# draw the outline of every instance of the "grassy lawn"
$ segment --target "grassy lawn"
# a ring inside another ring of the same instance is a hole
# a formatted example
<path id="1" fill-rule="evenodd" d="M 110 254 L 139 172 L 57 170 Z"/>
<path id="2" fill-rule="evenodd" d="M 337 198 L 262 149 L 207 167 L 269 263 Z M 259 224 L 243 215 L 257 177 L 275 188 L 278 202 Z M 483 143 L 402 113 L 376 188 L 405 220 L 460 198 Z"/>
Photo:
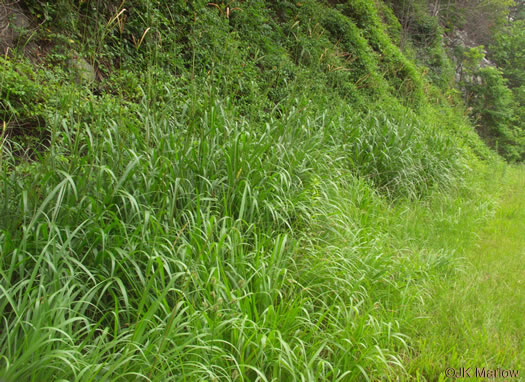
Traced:
<path id="1" fill-rule="evenodd" d="M 502 183 L 501 200 L 495 216 L 482 228 L 477 244 L 465 251 L 464 267 L 445 281 L 436 292 L 432 301 L 425 309 L 430 320 L 423 320 L 420 329 L 420 336 L 417 341 L 417 350 L 411 365 L 411 373 L 418 380 L 448 380 L 445 372 L 448 367 L 452 367 L 460 374 L 460 368 L 472 368 L 471 375 L 475 380 L 475 368 L 520 370 L 519 381 L 525 374 L 523 368 L 525 356 L 524 329 L 523 319 L 525 310 L 525 264 L 523 260 L 525 253 L 525 172 L 523 168 L 509 168 Z"/>

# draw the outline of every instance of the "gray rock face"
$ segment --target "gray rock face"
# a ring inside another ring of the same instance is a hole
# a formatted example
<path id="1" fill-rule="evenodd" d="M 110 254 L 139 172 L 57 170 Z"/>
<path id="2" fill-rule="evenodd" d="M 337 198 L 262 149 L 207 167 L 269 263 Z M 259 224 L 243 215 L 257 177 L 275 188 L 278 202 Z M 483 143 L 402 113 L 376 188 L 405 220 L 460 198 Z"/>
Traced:
<path id="1" fill-rule="evenodd" d="M 451 36 L 444 36 L 448 46 L 451 48 L 457 47 L 459 46 L 465 48 L 474 48 L 480 45 L 471 38 L 466 31 L 462 30 L 455 30 Z M 459 62 L 457 58 L 453 58 L 455 62 L 456 67 L 456 71 L 455 78 L 456 82 L 460 82 L 463 77 L 463 63 Z M 495 63 L 486 58 L 487 50 L 483 49 L 484 56 L 481 60 L 479 64 L 479 68 L 492 67 L 496 67 Z M 480 77 L 477 77 L 472 79 L 474 82 L 478 83 L 482 82 Z"/>
<path id="2" fill-rule="evenodd" d="M 8 48 L 12 49 L 19 44 L 23 42 L 23 38 L 31 28 L 29 19 L 15 3 L 7 3 L 3 2 L 0 5 L 0 53 L 5 54 Z"/>
<path id="3" fill-rule="evenodd" d="M 76 54 L 75 53 L 71 59 L 68 62 L 71 68 L 76 72 L 77 76 L 77 82 L 86 82 L 90 83 L 96 81 L 96 72 L 94 67 L 88 61 Z"/>

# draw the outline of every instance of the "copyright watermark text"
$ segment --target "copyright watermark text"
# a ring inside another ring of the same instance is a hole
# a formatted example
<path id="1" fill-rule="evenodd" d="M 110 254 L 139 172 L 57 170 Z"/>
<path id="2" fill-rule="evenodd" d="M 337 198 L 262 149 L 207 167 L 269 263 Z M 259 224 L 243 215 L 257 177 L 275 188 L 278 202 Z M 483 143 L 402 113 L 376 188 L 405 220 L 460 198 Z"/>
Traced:
<path id="1" fill-rule="evenodd" d="M 445 371 L 445 376 L 452 378 L 485 378 L 489 379 L 504 378 L 518 378 L 520 374 L 520 371 L 516 369 L 507 369 L 497 368 L 493 369 L 484 367 L 480 368 L 481 367 L 472 368 L 474 367 L 462 367 L 456 368 L 448 367 Z"/>

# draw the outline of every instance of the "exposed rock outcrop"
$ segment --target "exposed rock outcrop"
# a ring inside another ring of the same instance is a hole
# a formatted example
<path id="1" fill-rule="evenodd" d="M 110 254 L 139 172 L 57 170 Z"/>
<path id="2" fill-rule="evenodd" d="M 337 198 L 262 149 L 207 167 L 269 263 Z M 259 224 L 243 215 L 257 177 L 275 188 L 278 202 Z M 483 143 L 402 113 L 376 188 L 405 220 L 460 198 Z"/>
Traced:
<path id="1" fill-rule="evenodd" d="M 29 19 L 18 5 L 18 1 L 11 0 L 13 1 L 2 1 L 0 4 L 0 53 L 5 55 L 8 50 L 19 46 L 28 51 L 33 48 L 32 44 L 28 44 L 28 39 L 31 29 L 31 24 Z"/>

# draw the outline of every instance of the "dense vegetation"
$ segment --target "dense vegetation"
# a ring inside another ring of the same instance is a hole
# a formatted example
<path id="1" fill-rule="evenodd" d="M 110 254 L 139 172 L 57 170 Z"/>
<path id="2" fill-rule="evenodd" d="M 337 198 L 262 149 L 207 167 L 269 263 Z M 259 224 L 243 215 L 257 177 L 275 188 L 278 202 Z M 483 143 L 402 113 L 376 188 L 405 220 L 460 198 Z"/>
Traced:
<path id="1" fill-rule="evenodd" d="M 520 21 L 496 22 L 490 54 L 501 69 L 481 67 L 473 49 L 454 56 L 443 40 L 444 31 L 460 12 L 441 19 L 422 1 L 407 9 L 385 1 L 193 1 L 61 1 L 54 3 L 30 0 L 16 4 L 32 21 L 32 28 L 17 30 L 17 41 L 0 60 L 0 117 L 2 121 L 0 169 L 0 375 L 8 380 L 240 380 L 253 381 L 416 379 L 405 357 L 418 349 L 411 336 L 421 307 L 431 296 L 433 282 L 454 273 L 459 260 L 456 251 L 471 244 L 479 225 L 493 214 L 496 189 L 487 187 L 495 170 L 505 165 L 472 128 L 476 117 L 483 137 L 509 160 L 523 159 L 523 81 L 518 50 L 508 57 L 508 45 L 519 45 Z M 455 88 L 455 64 L 468 68 Z M 429 369 L 423 377 L 434 381 L 440 371 Z"/>

